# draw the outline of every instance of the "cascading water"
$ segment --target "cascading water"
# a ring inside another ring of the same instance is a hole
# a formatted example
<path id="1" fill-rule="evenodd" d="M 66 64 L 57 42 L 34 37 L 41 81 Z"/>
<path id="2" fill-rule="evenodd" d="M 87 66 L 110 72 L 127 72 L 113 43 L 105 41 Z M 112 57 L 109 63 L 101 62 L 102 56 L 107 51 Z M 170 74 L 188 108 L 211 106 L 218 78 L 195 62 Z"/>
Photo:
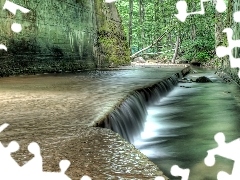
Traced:
<path id="1" fill-rule="evenodd" d="M 135 91 L 126 98 L 119 107 L 116 107 L 114 111 L 110 113 L 102 123 L 101 126 L 102 127 L 110 129 L 119 134 L 125 139 L 131 143 L 139 137 L 144 128 L 144 124 L 146 119 L 147 113 L 147 106 L 159 100 L 160 98 L 165 96 L 168 92 L 172 90 L 174 86 L 178 84 L 178 79 L 188 73 L 190 68 L 189 67 L 184 69 L 181 73 L 177 73 L 168 78 L 165 79 L 149 87 L 142 88 Z"/>

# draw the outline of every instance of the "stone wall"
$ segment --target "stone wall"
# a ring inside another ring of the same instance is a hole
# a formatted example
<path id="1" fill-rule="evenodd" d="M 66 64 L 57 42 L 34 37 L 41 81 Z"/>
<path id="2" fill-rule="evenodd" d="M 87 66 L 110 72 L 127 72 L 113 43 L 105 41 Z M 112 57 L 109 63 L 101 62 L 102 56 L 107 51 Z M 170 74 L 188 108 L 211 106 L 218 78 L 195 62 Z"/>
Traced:
<path id="1" fill-rule="evenodd" d="M 97 43 L 98 51 L 97 49 L 98 55 L 98 65 L 101 66 L 106 66 L 106 64 L 110 64 L 110 66 L 114 66 L 118 64 L 125 65 L 123 64 L 130 63 L 130 50 L 128 46 L 126 36 L 125 36 L 123 27 L 121 23 L 121 20 L 116 7 L 113 3 L 108 4 L 103 2 L 103 0 L 95 0 L 96 18 L 98 32 L 97 30 Z"/>
<path id="2" fill-rule="evenodd" d="M 21 74 L 26 73 L 30 74 L 48 72 L 74 71 L 99 67 L 105 67 L 110 65 L 113 61 L 116 62 L 117 56 L 122 53 L 124 57 L 128 55 L 128 49 L 125 44 L 125 37 L 122 30 L 120 20 L 114 4 L 107 5 L 101 0 L 14 0 L 11 1 L 30 10 L 27 14 L 18 11 L 16 15 L 11 14 L 8 10 L 4 10 L 0 11 L 0 37 L 1 35 L 0 43 L 6 44 L 8 51 L 0 50 L 0 76 L 5 76 L 15 74 Z M 13 22 L 22 23 L 23 30 L 19 33 L 13 32 L 10 27 Z M 116 29 L 111 36 L 102 29 L 111 31 L 113 25 Z M 107 43 L 108 47 L 103 45 L 102 40 L 106 39 L 112 39 Z M 0 7 L 3 7 L 5 0 L 0 0 Z M 127 58 L 122 61 L 118 61 L 119 64 L 123 64 L 123 61 L 129 61 Z M 114 9 L 115 13 L 109 13 Z M 114 47 L 114 49 L 108 49 Z"/>

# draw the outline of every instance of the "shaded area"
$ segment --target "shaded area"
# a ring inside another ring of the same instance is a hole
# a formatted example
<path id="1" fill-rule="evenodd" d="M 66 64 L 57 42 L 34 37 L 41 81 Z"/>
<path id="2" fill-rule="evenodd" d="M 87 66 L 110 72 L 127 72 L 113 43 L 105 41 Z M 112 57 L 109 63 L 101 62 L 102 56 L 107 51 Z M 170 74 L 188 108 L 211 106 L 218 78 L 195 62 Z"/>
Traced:
<path id="1" fill-rule="evenodd" d="M 117 65 L 129 64 L 130 60 L 130 54 L 126 39 L 115 4 L 107 4 L 101 0 L 83 0 L 79 1 L 65 0 L 54 1 L 48 0 L 44 0 L 40 1 L 36 0 L 28 1 L 16 0 L 13 2 L 31 11 L 25 14 L 17 10 L 16 16 L 6 9 L 0 11 L 0 26 L 2 30 L 0 33 L 1 41 L 7 47 L 7 51 L 0 49 L 0 59 L 2 63 L 0 65 L 0 77 L 18 74 L 24 74 L 49 73 L 70 71 L 75 72 L 79 70 L 94 69 L 98 67 L 107 67 L 113 63 Z M 19 33 L 14 33 L 11 29 L 11 25 L 15 22 L 22 24 L 22 31 Z M 4 6 L 5 1 L 0 1 L 0 7 Z"/>

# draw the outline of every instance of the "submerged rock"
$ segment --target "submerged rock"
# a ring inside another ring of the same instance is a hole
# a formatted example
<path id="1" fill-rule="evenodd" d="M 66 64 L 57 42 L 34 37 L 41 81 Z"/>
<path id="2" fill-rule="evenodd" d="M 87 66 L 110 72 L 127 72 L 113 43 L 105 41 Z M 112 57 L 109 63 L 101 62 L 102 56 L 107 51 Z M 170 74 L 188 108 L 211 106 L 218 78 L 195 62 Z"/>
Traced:
<path id="1" fill-rule="evenodd" d="M 210 80 L 210 79 L 204 76 L 198 78 L 197 77 L 196 82 L 201 83 L 213 82 Z"/>

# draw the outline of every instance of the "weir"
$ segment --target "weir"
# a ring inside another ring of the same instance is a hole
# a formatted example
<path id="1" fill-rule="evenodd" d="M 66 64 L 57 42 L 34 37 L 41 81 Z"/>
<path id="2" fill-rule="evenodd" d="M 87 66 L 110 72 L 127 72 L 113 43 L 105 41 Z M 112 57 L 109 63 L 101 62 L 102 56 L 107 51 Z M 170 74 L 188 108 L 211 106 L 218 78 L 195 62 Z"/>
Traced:
<path id="1" fill-rule="evenodd" d="M 131 93 L 123 100 L 121 104 L 112 111 L 99 125 L 99 127 L 108 128 L 121 135 L 124 139 L 133 144 L 143 130 L 147 114 L 147 107 L 151 104 L 163 97 L 175 87 L 178 83 L 178 79 L 186 75 L 190 71 L 190 67 L 187 67 L 180 72 L 176 73 L 169 77 L 164 79 L 159 82 L 146 87 L 140 88 Z"/>
<path id="2" fill-rule="evenodd" d="M 58 164 L 61 160 L 66 159 L 70 161 L 71 165 L 69 169 L 66 173 L 71 179 L 79 179 L 84 175 L 88 175 L 94 179 L 153 179 L 158 176 L 164 176 L 160 168 L 152 162 L 132 144 L 128 142 L 118 134 L 107 128 L 99 128 L 106 126 L 118 128 L 119 132 L 126 134 L 125 127 L 130 131 L 132 126 L 134 132 L 134 136 L 126 135 L 129 140 L 136 138 L 143 127 L 143 122 L 139 121 L 126 121 L 126 117 L 130 120 L 142 119 L 146 114 L 146 108 L 149 103 L 154 101 L 156 97 L 160 97 L 171 90 L 171 85 L 176 84 L 176 79 L 187 73 L 191 69 L 188 67 L 183 70 L 184 66 L 180 67 L 156 67 L 154 68 L 143 67 L 106 71 L 92 71 L 73 74 L 50 74 L 30 76 L 16 76 L 0 79 L 0 106 L 1 110 L 0 115 L 0 124 L 7 123 L 11 124 L 0 135 L 1 142 L 5 147 L 13 140 L 18 141 L 21 147 L 17 153 L 12 154 L 14 159 L 21 165 L 33 159 L 28 150 L 28 145 L 32 142 L 37 142 L 40 146 L 43 159 L 43 167 L 44 171 L 53 172 L 59 172 Z M 113 121 L 108 119 L 112 116 L 120 120 L 117 127 Z"/>

